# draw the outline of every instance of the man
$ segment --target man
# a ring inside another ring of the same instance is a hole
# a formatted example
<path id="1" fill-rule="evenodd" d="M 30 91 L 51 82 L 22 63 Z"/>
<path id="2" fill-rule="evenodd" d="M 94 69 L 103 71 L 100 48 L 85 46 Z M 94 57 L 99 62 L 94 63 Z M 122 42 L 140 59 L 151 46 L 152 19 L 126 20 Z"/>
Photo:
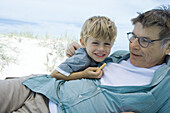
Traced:
<path id="1" fill-rule="evenodd" d="M 60 80 L 60 81 L 50 78 L 48 82 L 56 83 L 46 87 L 46 91 L 42 90 L 41 86 L 36 86 L 36 77 L 29 79 L 25 81 L 26 84 L 33 79 L 35 82 L 35 87 L 28 85 L 33 91 L 41 93 L 47 96 L 50 100 L 59 105 L 58 112 L 62 111 L 67 112 L 87 113 L 88 112 L 93 113 L 100 112 L 105 113 L 114 112 L 118 113 L 131 111 L 131 112 L 154 113 L 166 113 L 170 112 L 170 89 L 169 91 L 170 83 L 170 58 L 168 54 L 170 54 L 170 8 L 165 8 L 161 9 L 154 9 L 141 14 L 136 18 L 132 19 L 132 21 L 135 26 L 132 32 L 127 33 L 130 43 L 129 47 L 130 53 L 129 55 L 124 51 L 119 51 L 114 53 L 107 59 L 104 61 L 108 63 L 107 64 L 103 71 L 104 71 L 104 75 L 102 76 L 101 80 L 94 80 L 84 79 L 71 81 L 67 82 Z M 21 108 L 27 105 L 30 105 L 27 100 L 32 100 L 33 105 L 34 109 L 38 109 L 39 102 L 45 103 L 37 99 L 36 100 L 36 95 L 40 96 L 39 94 L 30 92 L 33 96 L 21 97 L 25 99 L 21 105 L 16 104 Z M 8 100 L 7 96 L 0 95 L 0 104 L 3 105 L 6 99 Z M 11 109 L 14 98 L 9 97 L 10 101 L 12 101 L 8 106 L 7 110 Z M 0 81 L 0 86 L 1 93 L 8 92 L 5 90 L 3 90 L 1 82 Z M 50 92 L 49 88 L 53 89 L 56 85 L 54 91 Z M 27 106 L 25 111 L 32 110 Z M 42 105 L 43 109 L 48 106 Z M 5 100 L 1 98 L 6 97 Z M 11 84 L 8 82 L 2 82 L 6 83 Z M 3 106 L 0 109 L 2 111 Z M 26 87 L 25 89 L 29 91 Z M 13 110 L 20 109 L 18 108 Z"/>

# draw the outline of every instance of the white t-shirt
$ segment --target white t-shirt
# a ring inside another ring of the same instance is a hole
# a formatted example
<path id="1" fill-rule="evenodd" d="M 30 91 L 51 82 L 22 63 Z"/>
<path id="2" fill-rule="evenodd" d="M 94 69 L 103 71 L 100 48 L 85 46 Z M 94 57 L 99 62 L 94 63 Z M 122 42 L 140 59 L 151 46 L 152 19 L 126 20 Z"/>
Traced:
<path id="1" fill-rule="evenodd" d="M 157 69 L 162 65 L 155 66 L 151 68 L 140 68 L 135 66 L 130 63 L 130 60 L 124 61 L 126 60 L 124 60 L 119 63 L 120 64 L 114 63 L 108 63 L 103 70 L 104 73 L 101 79 L 101 85 L 118 86 L 137 86 L 146 85 L 150 83 L 152 79 L 154 71 L 155 72 L 156 68 Z"/>

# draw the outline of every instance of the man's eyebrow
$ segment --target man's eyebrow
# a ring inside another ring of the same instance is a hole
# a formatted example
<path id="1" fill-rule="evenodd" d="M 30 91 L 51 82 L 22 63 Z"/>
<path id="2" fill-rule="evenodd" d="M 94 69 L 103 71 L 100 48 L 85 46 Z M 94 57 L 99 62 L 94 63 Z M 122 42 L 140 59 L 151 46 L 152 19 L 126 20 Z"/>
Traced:
<path id="1" fill-rule="evenodd" d="M 140 38 L 144 38 L 150 40 L 150 38 L 148 37 L 143 36 Z M 132 32 L 133 35 L 137 37 L 138 37 L 137 34 L 136 36 L 134 32 Z"/>

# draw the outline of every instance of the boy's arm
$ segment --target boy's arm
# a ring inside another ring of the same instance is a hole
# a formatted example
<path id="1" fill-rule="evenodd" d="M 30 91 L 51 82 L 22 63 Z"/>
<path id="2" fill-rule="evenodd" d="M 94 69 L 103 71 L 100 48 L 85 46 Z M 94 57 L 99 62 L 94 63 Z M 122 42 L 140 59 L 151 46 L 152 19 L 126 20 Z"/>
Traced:
<path id="1" fill-rule="evenodd" d="M 75 74 L 73 73 L 68 76 L 66 76 L 60 73 L 56 70 L 54 70 L 51 74 L 50 76 L 53 78 L 56 78 L 58 80 L 63 80 L 67 81 L 70 80 L 74 80 L 83 78 L 82 74 L 80 73 L 82 72 L 75 72 Z"/>
<path id="2" fill-rule="evenodd" d="M 97 71 L 99 69 L 96 67 L 89 67 L 83 71 L 75 72 L 72 73 L 68 76 L 66 76 L 60 73 L 56 70 L 55 70 L 51 73 L 51 77 L 55 78 L 59 80 L 63 80 L 67 81 L 70 80 L 74 80 L 84 78 L 101 78 L 102 74 L 102 71 L 101 70 Z"/>
<path id="3" fill-rule="evenodd" d="M 66 59 L 66 61 L 62 62 L 56 69 L 56 70 L 64 75 L 68 76 L 69 75 L 74 72 L 76 72 L 81 71 L 85 69 L 91 65 L 92 66 L 96 66 L 97 64 L 93 61 L 91 60 L 87 54 L 86 50 L 83 48 L 81 48 L 77 50 L 75 55 L 71 57 Z"/>

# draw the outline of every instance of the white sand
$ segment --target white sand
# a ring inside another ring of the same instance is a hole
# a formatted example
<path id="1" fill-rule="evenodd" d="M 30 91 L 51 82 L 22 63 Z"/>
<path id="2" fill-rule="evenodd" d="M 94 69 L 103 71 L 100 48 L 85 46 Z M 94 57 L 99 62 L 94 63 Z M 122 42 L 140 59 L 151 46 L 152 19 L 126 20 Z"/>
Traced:
<path id="1" fill-rule="evenodd" d="M 50 74 L 53 69 L 59 64 L 66 59 L 65 53 L 66 45 L 67 47 L 67 42 L 62 40 L 63 41 L 58 40 L 46 39 L 35 39 L 20 37 L 13 37 L 11 38 L 0 35 L 0 44 L 2 45 L 0 49 L 1 53 L 0 60 L 0 70 L 1 68 L 0 75 L 0 79 L 4 79 L 6 77 L 17 77 L 26 76 L 32 74 Z"/>

